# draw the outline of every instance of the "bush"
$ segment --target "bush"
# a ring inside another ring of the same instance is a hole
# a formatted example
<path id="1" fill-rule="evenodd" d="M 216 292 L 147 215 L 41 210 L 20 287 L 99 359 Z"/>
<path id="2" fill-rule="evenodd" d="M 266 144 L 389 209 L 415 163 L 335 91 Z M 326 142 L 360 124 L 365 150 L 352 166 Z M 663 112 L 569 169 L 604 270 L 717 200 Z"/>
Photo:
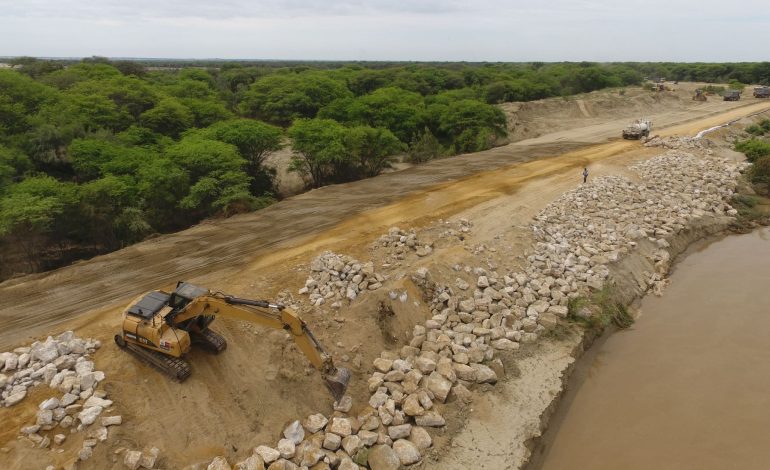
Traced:
<path id="1" fill-rule="evenodd" d="M 752 166 L 750 173 L 750 177 L 753 184 L 757 185 L 764 194 L 770 193 L 770 168 L 770 156 L 764 156 L 757 159 Z"/>
<path id="2" fill-rule="evenodd" d="M 753 138 L 736 143 L 735 150 L 744 153 L 750 162 L 754 162 L 761 157 L 770 155 L 770 142 L 758 139 Z"/>
<path id="3" fill-rule="evenodd" d="M 410 144 L 408 152 L 408 160 L 412 163 L 422 163 L 431 160 L 440 156 L 444 153 L 440 143 L 427 127 L 422 132 L 416 135 Z"/>
<path id="4" fill-rule="evenodd" d="M 764 119 L 756 124 L 750 125 L 745 128 L 745 131 L 750 134 L 756 136 L 762 136 L 770 131 L 770 119 Z"/>
<path id="5" fill-rule="evenodd" d="M 717 94 L 721 95 L 725 90 L 725 87 L 723 86 L 708 85 L 702 88 L 705 94 L 706 93 L 710 93 Z"/>

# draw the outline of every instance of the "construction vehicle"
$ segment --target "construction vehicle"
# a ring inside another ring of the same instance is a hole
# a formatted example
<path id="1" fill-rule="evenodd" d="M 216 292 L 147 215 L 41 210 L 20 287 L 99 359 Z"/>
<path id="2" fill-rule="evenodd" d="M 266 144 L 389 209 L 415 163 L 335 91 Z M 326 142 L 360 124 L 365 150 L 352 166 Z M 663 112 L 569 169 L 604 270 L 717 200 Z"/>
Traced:
<path id="1" fill-rule="evenodd" d="M 723 92 L 723 101 L 738 101 L 740 98 L 741 92 L 737 90 L 727 90 Z"/>
<path id="2" fill-rule="evenodd" d="M 647 119 L 638 119 L 625 128 L 622 132 L 622 138 L 627 139 L 637 140 L 643 137 L 648 137 L 652 128 L 652 122 Z"/>
<path id="3" fill-rule="evenodd" d="M 756 98 L 770 98 L 770 87 L 766 86 L 762 86 L 758 87 L 755 87 L 753 92 L 753 96 Z"/>
<path id="4" fill-rule="evenodd" d="M 122 331 L 113 338 L 118 346 L 180 382 L 185 380 L 191 373 L 191 366 L 184 358 L 194 344 L 211 353 L 218 354 L 227 348 L 226 339 L 209 328 L 211 324 L 219 315 L 276 329 L 283 329 L 290 333 L 295 343 L 321 375 L 334 398 L 339 401 L 344 394 L 350 379 L 349 369 L 335 367 L 331 357 L 327 354 L 308 328 L 306 324 L 297 314 L 281 305 L 263 300 L 253 300 L 240 298 L 218 292 L 213 293 L 208 290 L 180 280 L 171 294 L 161 290 L 150 291 L 135 299 L 123 312 Z"/>
<path id="5" fill-rule="evenodd" d="M 695 101 L 700 101 L 704 102 L 708 100 L 705 94 L 702 89 L 696 89 L 694 94 L 692 98 Z"/>

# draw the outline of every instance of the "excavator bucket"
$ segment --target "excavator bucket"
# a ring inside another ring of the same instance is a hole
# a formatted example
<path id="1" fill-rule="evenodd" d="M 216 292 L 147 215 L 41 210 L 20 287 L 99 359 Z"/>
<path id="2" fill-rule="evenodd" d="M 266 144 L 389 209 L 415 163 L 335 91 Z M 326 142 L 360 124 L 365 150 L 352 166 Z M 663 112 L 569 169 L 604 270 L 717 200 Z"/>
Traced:
<path id="1" fill-rule="evenodd" d="M 343 367 L 340 367 L 335 369 L 333 373 L 326 375 L 324 378 L 326 385 L 337 402 L 341 400 L 344 395 L 351 377 L 351 374 L 349 370 Z"/>

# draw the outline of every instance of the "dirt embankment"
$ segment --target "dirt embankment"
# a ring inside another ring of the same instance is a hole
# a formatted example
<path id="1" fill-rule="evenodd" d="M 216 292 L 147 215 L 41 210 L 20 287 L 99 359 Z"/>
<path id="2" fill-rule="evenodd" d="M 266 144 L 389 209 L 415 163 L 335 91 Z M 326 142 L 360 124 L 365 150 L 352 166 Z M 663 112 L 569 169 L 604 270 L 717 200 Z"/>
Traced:
<path id="1" fill-rule="evenodd" d="M 422 290 L 409 279 L 417 267 L 426 266 L 434 277 L 453 284 L 458 277 L 475 286 L 472 266 L 509 273 L 522 267 L 533 242 L 528 223 L 544 205 L 578 183 L 581 166 L 590 165 L 591 177 L 612 174 L 628 174 L 627 163 L 652 156 L 657 151 L 638 147 L 638 143 L 615 142 L 550 158 L 510 166 L 513 154 L 532 159 L 528 152 L 546 147 L 520 145 L 424 166 L 401 174 L 307 193 L 274 210 L 207 224 L 43 276 L 24 279 L 0 286 L 4 294 L 0 309 L 5 344 L 20 344 L 26 336 L 75 327 L 80 335 L 100 338 L 106 345 L 95 355 L 96 367 L 107 372 L 107 393 L 119 405 L 126 422 L 113 436 L 110 447 L 99 447 L 93 462 L 112 462 L 111 453 L 119 447 L 134 448 L 153 443 L 164 450 L 164 466 L 174 468 L 222 454 L 233 460 L 245 457 L 254 445 L 273 442 L 284 423 L 314 412 L 331 413 L 331 404 L 318 376 L 282 334 L 222 319 L 217 326 L 231 345 L 221 357 L 193 352 L 194 375 L 184 384 L 171 383 L 117 350 L 109 342 L 119 323 L 118 311 L 127 295 L 185 278 L 210 287 L 252 298 L 277 298 L 285 289 L 283 300 L 297 305 L 317 336 L 338 361 L 355 371 L 351 394 L 355 399 L 354 414 L 363 408 L 370 390 L 363 378 L 372 372 L 372 361 L 384 350 L 398 349 L 410 336 L 411 326 L 433 314 Z M 310 307 L 297 293 L 308 275 L 309 261 L 324 248 L 374 262 L 375 271 L 388 277 L 386 284 L 337 311 Z M 392 226 L 423 227 L 417 235 L 433 247 L 428 256 L 373 243 Z M 24 406 L 0 410 L 4 423 L 34 421 L 35 399 Z M 44 466 L 47 457 L 13 448 L 11 468 L 34 462 Z M 457 223 L 460 215 L 474 222 L 469 233 L 460 232 Z M 696 129 L 727 118 L 722 114 L 688 126 Z M 435 436 L 437 449 L 445 450 L 440 433 Z M 88 307 L 100 307 L 84 315 Z M 552 148 L 572 147 L 561 143 Z M 732 109 L 738 115 L 746 109 Z"/>

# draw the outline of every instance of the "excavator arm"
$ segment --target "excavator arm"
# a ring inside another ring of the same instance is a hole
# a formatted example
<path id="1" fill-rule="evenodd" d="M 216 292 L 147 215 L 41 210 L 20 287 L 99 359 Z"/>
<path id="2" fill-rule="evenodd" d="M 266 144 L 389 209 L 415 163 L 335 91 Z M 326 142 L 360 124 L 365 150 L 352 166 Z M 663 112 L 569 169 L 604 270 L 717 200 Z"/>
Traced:
<path id="1" fill-rule="evenodd" d="M 222 316 L 253 323 L 275 329 L 282 329 L 290 333 L 294 342 L 315 368 L 319 370 L 328 388 L 337 402 L 341 399 L 345 392 L 350 379 L 350 373 L 348 369 L 335 366 L 330 355 L 328 355 L 302 319 L 294 312 L 281 305 L 261 300 L 244 299 L 219 293 L 210 293 L 191 300 L 185 307 L 169 317 L 172 326 L 177 325 L 198 316 Z"/>

